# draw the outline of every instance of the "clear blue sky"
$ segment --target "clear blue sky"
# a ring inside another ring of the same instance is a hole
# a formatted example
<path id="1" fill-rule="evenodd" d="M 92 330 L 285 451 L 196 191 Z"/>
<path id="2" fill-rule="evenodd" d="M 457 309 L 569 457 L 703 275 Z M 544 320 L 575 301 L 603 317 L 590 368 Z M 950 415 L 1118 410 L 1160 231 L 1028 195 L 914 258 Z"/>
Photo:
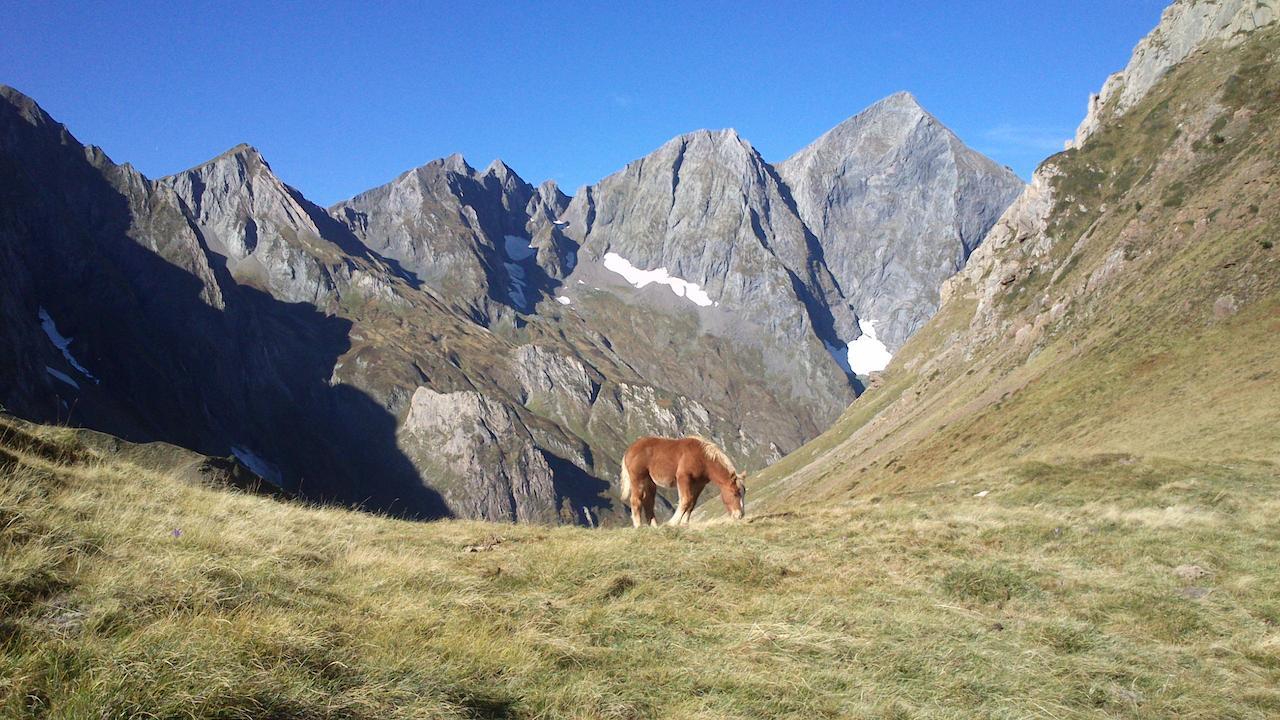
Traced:
<path id="1" fill-rule="evenodd" d="M 499 156 L 532 183 L 553 177 L 571 194 L 685 131 L 733 126 L 769 160 L 780 161 L 840 121 L 885 95 L 904 88 L 969 144 L 1027 177 L 1038 161 L 1060 148 L 1084 113 L 1087 95 L 1125 63 L 1134 44 L 1157 23 L 1164 0 L 930 2 L 920 1 L 679 3 L 574 2 L 326 3 L 321 7 L 271 2 L 20 2 L 7 4 L 0 46 L 0 80 L 32 96 L 82 140 L 155 178 L 199 163 L 240 142 L 255 144 L 284 179 L 323 205 L 383 183 L 409 168 L 456 151 L 480 168 Z"/>

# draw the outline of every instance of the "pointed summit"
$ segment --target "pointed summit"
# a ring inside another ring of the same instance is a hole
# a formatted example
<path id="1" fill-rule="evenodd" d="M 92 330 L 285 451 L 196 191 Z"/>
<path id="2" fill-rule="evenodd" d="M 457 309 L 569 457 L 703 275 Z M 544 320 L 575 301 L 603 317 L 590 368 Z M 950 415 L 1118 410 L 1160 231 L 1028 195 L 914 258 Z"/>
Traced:
<path id="1" fill-rule="evenodd" d="M 33 124 L 57 124 L 31 97 L 8 85 L 0 84 L 0 98 L 15 108 L 27 118 Z"/>
<path id="2" fill-rule="evenodd" d="M 427 164 L 430 165 L 439 165 L 446 170 L 470 176 L 476 172 L 467 162 L 462 154 L 456 152 L 440 159 Z"/>
<path id="3" fill-rule="evenodd" d="M 256 147 L 246 143 L 240 143 L 224 152 L 220 157 L 235 157 L 265 162 L 260 152 Z"/>
<path id="4" fill-rule="evenodd" d="M 492 175 L 501 179 L 513 176 L 519 178 L 518 174 L 500 158 L 495 158 L 486 168 L 484 174 L 488 175 Z"/>
<path id="5" fill-rule="evenodd" d="M 571 198 L 560 189 L 558 185 L 554 180 L 549 179 L 543 181 L 537 188 L 537 194 L 547 206 L 556 208 L 557 212 L 561 212 L 567 205 Z"/>
<path id="6" fill-rule="evenodd" d="M 174 191 L 197 221 L 210 249 L 227 257 L 229 268 L 238 281 L 251 283 L 291 302 L 317 302 L 334 288 L 324 261 L 330 245 L 358 253 L 341 228 L 319 208 L 281 180 L 254 146 L 242 143 L 193 168 L 160 179 L 156 182 Z M 254 256 L 257 262 L 240 265 L 248 256 Z"/>
<path id="7" fill-rule="evenodd" d="M 898 91 L 844 121 L 777 166 L 778 173 L 790 190 L 799 214 L 826 249 L 826 261 L 861 318 L 875 323 L 876 334 L 894 351 L 936 310 L 941 282 L 961 267 L 991 226 L 1024 186 L 1015 174 L 965 146 L 951 131 L 926 111 L 910 93 Z"/>
<path id="8" fill-rule="evenodd" d="M 880 100 L 841 122 L 813 142 L 779 165 L 780 172 L 785 164 L 794 164 L 806 155 L 825 151 L 834 151 L 841 155 L 855 154 L 853 146 L 872 138 L 893 138 L 898 141 L 904 136 L 923 118 L 935 119 L 919 103 L 913 95 L 906 91 L 899 91 Z"/>
<path id="9" fill-rule="evenodd" d="M 750 147 L 750 143 L 741 138 L 735 128 L 725 128 L 717 130 L 701 129 L 681 134 L 666 142 L 662 147 L 678 143 L 690 144 L 700 142 L 710 143 L 715 146 L 730 145 L 741 145 Z"/>
<path id="10" fill-rule="evenodd" d="M 496 184 L 498 190 L 504 197 L 504 205 L 523 207 L 535 193 L 533 186 L 525 181 L 522 177 L 500 159 L 494 159 L 486 169 L 484 173 L 484 181 L 486 185 Z M 513 196 L 508 198 L 504 196 Z"/>
<path id="11" fill-rule="evenodd" d="M 73 146 L 81 145 L 65 127 L 46 112 L 35 100 L 9 85 L 0 85 L 0 129 L 14 120 L 37 129 L 47 140 Z M 4 133 L 0 133 L 0 147 L 3 147 Z M 103 152 L 102 158 L 110 162 Z"/>
<path id="12" fill-rule="evenodd" d="M 923 111 L 922 107 L 915 96 L 909 91 L 901 90 L 883 98 L 867 108 L 868 111 L 879 107 L 913 108 Z"/>
<path id="13" fill-rule="evenodd" d="M 271 170 L 270 166 L 257 148 L 247 143 L 240 143 L 232 147 L 208 160 L 169 177 L 175 177 L 184 173 L 201 172 L 213 167 L 221 166 L 241 168 L 242 173 L 251 174 L 259 168 L 265 168 L 269 173 Z"/>

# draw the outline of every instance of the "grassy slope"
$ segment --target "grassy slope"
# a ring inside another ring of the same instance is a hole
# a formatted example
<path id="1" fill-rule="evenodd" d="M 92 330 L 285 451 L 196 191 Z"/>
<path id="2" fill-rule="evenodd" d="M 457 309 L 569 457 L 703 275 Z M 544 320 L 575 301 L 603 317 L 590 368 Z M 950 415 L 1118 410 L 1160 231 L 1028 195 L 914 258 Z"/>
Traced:
<path id="1" fill-rule="evenodd" d="M 0 717 L 310 717 L 333 718 L 489 717 L 1266 717 L 1280 713 L 1280 573 L 1273 561 L 1280 549 L 1280 473 L 1265 463 L 1185 464 L 1104 455 L 1069 465 L 1024 464 L 976 479 L 828 509 L 682 530 L 591 530 L 454 522 L 417 524 L 189 485 L 80 448 L 69 430 L 4 428 L 0 436 L 0 622 Z M 1189 563 L 1210 574 L 1184 581 L 1173 570 Z"/>
<path id="2" fill-rule="evenodd" d="M 931 322 L 904 347 L 877 387 L 854 403 L 833 429 L 756 478 L 756 500 L 775 508 L 802 498 L 848 497 L 914 487 L 1027 460 L 1055 460 L 1109 451 L 1191 461 L 1280 460 L 1280 246 L 1280 112 L 1279 31 L 1272 28 L 1235 49 L 1203 52 L 1172 71 L 1138 106 L 1091 137 L 1084 147 L 1053 157 L 1055 202 L 1047 233 L 1051 241 L 1042 256 L 1017 243 L 1001 249 L 995 260 L 1019 264 L 989 313 L 980 311 L 973 280 L 961 285 Z M 1055 318 L 1049 310 L 1060 301 L 1065 312 Z"/>

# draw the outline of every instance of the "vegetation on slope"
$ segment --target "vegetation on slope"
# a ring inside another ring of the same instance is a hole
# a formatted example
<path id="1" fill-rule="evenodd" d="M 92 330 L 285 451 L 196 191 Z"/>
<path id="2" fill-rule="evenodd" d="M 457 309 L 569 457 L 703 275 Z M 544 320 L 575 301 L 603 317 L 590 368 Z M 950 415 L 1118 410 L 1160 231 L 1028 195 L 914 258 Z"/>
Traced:
<path id="1" fill-rule="evenodd" d="M 1126 456 L 1099 456 L 1061 467 L 1030 463 L 905 494 L 864 498 L 835 508 L 757 517 L 751 522 L 641 531 L 510 526 L 454 521 L 424 524 L 293 504 L 178 481 L 83 448 L 69 430 L 6 424 L 0 466 L 0 716 L 13 717 L 421 718 L 652 717 L 1265 717 L 1280 713 L 1280 572 L 1273 562 L 1280 545 L 1280 472 L 1265 464 L 1146 462 Z"/>
<path id="2" fill-rule="evenodd" d="M 859 399 L 830 431 L 755 479 L 756 497 L 772 507 L 815 496 L 854 496 L 971 475 L 995 465 L 1113 452 L 1191 461 L 1280 460 L 1280 247 L 1280 195 L 1274 191 L 1280 172 L 1280 30 L 1257 31 L 1239 48 L 1205 50 L 1172 70 L 1136 107 L 1096 131 L 1083 146 L 1051 158 L 1040 171 L 1050 185 L 1054 202 L 1042 237 L 1014 234 L 958 280 L 938 315 L 902 349 L 878 386 Z M 994 303 L 980 302 L 985 290 L 995 286 Z"/>

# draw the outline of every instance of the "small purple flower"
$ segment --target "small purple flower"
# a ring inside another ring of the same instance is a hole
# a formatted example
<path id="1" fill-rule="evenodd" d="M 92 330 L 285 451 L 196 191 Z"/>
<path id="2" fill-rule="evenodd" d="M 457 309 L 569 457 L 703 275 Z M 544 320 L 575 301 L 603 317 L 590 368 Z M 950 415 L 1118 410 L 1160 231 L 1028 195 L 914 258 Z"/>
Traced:
<path id="1" fill-rule="evenodd" d="M 174 528 L 171 532 L 172 537 L 177 538 L 181 537 L 183 531 L 179 528 Z"/>

